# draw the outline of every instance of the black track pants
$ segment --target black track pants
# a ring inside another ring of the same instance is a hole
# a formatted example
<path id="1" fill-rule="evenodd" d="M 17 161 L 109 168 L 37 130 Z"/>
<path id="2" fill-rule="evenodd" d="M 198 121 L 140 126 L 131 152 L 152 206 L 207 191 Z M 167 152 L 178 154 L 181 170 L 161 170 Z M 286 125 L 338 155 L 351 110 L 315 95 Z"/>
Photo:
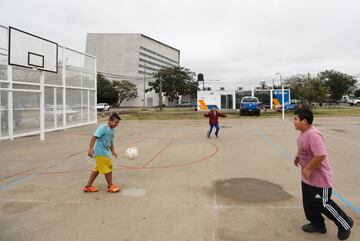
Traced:
<path id="1" fill-rule="evenodd" d="M 332 188 L 321 188 L 312 186 L 302 182 L 303 205 L 305 213 L 306 218 L 312 223 L 312 225 L 318 228 L 323 228 L 325 225 L 323 216 L 321 214 L 325 215 L 335 223 L 340 230 L 346 230 L 350 229 L 348 221 L 348 217 L 345 213 L 331 198 L 332 192 Z"/>

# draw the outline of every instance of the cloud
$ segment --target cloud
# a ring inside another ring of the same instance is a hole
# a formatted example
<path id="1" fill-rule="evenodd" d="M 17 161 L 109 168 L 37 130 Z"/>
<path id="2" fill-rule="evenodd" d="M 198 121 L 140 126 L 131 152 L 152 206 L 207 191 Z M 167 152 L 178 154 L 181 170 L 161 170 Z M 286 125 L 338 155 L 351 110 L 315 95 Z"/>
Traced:
<path id="1" fill-rule="evenodd" d="M 284 76 L 301 73 L 316 73 L 325 69 L 334 69 L 352 74 L 358 73 L 360 69 L 360 34 L 358 30 L 360 16 L 357 12 L 360 6 L 359 1 L 319 0 L 288 1 L 284 0 L 247 0 L 237 1 L 233 0 L 219 1 L 210 0 L 182 1 L 167 0 L 149 1 L 131 0 L 117 1 L 113 0 L 101 1 L 89 0 L 71 1 L 67 0 L 57 1 L 31 0 L 3 0 L 0 12 L 0 24 L 11 25 L 45 37 L 80 51 L 85 51 L 86 32 L 117 32 L 142 33 L 181 50 L 181 64 L 193 71 L 204 73 L 206 78 L 218 79 L 230 82 L 253 80 L 256 84 L 263 79 L 272 79 L 275 72 L 282 72 Z"/>

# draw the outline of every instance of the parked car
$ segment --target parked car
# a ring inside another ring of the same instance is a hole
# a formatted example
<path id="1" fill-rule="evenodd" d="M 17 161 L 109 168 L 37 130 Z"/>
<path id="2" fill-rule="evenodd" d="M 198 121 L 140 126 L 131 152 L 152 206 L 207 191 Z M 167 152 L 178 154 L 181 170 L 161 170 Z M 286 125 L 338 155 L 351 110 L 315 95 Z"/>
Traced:
<path id="1" fill-rule="evenodd" d="M 347 102 L 348 104 L 352 106 L 357 105 L 355 106 L 360 106 L 360 99 L 356 97 L 354 98 L 350 98 Z"/>
<path id="2" fill-rule="evenodd" d="M 293 100 L 292 99 L 288 105 L 285 105 L 285 110 L 288 111 L 293 111 L 297 110 L 299 102 L 298 100 L 294 99 Z"/>
<path id="3" fill-rule="evenodd" d="M 97 111 L 109 111 L 110 109 L 110 105 L 107 103 L 98 103 L 97 106 Z"/>
<path id="4" fill-rule="evenodd" d="M 180 103 L 176 106 L 181 107 L 191 107 L 191 106 L 190 102 L 184 102 L 186 101 Z"/>
<path id="5" fill-rule="evenodd" d="M 249 113 L 247 114 L 253 113 L 259 116 L 260 116 L 260 107 L 261 109 L 260 103 L 257 97 L 247 96 L 246 96 L 242 98 L 240 104 L 240 115 L 242 115 L 245 113 Z"/>

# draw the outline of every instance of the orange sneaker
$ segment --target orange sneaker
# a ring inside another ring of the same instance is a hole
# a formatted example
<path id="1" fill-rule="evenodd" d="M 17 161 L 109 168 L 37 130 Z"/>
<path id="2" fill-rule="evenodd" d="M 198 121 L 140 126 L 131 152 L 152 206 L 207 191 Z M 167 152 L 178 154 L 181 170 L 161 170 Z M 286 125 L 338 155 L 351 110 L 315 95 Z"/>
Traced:
<path id="1" fill-rule="evenodd" d="M 99 190 L 97 188 L 93 186 L 90 186 L 88 187 L 85 186 L 81 189 L 85 192 L 96 192 Z"/>
<path id="2" fill-rule="evenodd" d="M 112 184 L 109 188 L 108 186 L 107 192 L 115 193 L 120 191 L 120 187 L 114 184 Z"/>

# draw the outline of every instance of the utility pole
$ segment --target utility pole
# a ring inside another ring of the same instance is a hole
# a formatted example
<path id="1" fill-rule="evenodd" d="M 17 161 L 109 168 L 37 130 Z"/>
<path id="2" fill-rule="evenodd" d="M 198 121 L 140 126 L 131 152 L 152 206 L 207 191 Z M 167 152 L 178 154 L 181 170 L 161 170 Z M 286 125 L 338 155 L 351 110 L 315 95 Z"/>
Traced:
<path id="1" fill-rule="evenodd" d="M 143 109 L 145 109 L 145 90 L 146 76 L 146 62 L 145 65 L 144 77 L 144 81 L 143 96 Z"/>
<path id="2" fill-rule="evenodd" d="M 162 110 L 162 80 L 160 76 L 159 81 L 160 81 L 159 86 L 159 102 L 160 110 Z"/>
<path id="3" fill-rule="evenodd" d="M 282 118 L 284 121 L 285 117 L 285 113 L 284 115 L 285 111 L 285 107 L 284 96 L 284 86 L 281 74 L 279 73 L 277 73 L 275 74 L 280 76 L 281 87 L 282 89 Z"/>

